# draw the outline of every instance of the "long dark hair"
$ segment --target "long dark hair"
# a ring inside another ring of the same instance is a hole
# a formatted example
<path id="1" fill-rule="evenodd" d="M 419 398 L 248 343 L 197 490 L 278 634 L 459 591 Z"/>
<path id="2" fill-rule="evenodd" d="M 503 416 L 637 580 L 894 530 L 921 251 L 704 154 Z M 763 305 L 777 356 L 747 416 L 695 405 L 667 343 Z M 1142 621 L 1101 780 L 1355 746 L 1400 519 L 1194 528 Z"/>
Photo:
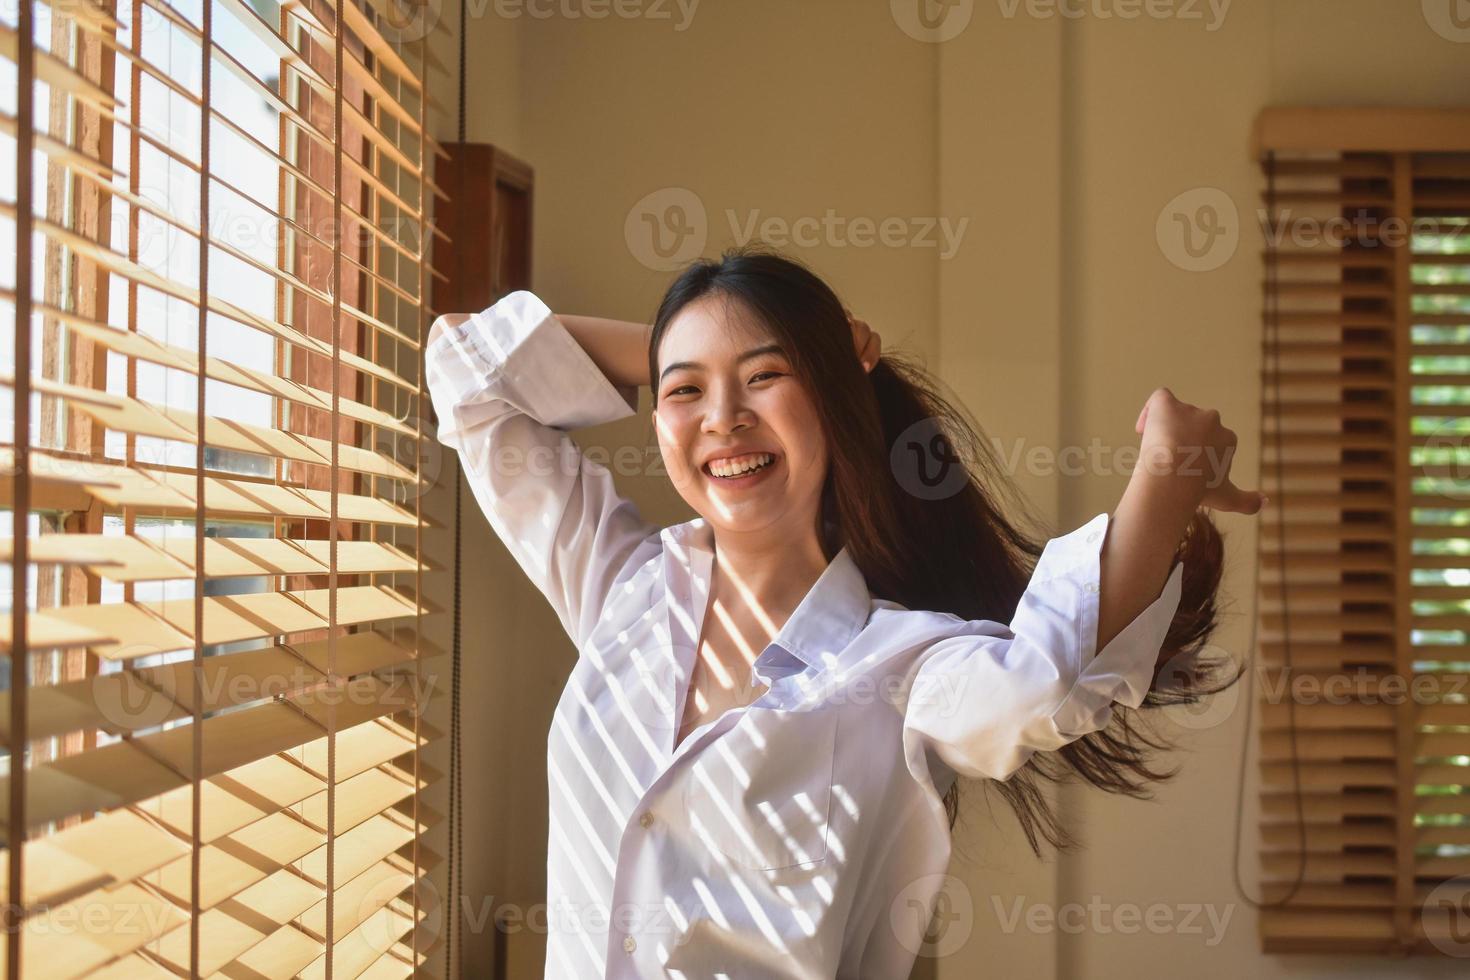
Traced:
<path id="1" fill-rule="evenodd" d="M 903 352 L 885 350 L 871 372 L 864 371 L 857 357 L 845 308 L 833 291 L 802 263 L 761 245 L 730 249 L 717 260 L 699 260 L 683 270 L 665 294 L 655 317 L 649 348 L 650 378 L 657 378 L 658 344 L 675 316 L 690 303 L 709 295 L 741 303 L 765 323 L 788 353 L 795 375 L 813 395 L 829 447 L 830 464 L 823 491 L 820 523 L 834 522 L 873 594 L 910 608 L 948 612 L 964 618 L 1010 622 L 1047 539 L 970 415 L 941 392 L 941 382 Z M 1169 742 L 1135 728 L 1136 711 L 1115 703 L 1111 723 L 1052 752 L 1037 752 L 1006 781 L 988 780 L 1013 808 L 1034 852 L 1041 855 L 1040 838 L 1063 851 L 1078 844 L 1046 802 L 1038 781 L 1063 782 L 1078 777 L 1106 791 L 1149 799 L 1146 783 L 1167 780 L 1178 772 L 1150 769 L 1149 752 L 1170 748 Z M 1185 563 L 1179 609 L 1167 632 L 1143 710 L 1167 704 L 1191 704 L 1234 683 L 1244 670 L 1227 671 L 1234 661 L 1201 656 L 1216 623 L 1216 597 L 1223 566 L 1223 541 L 1204 509 L 1197 510 L 1177 554 Z M 918 438 L 932 459 L 963 465 L 962 476 L 940 493 L 914 492 L 920 475 L 890 455 L 893 447 Z M 958 816 L 958 779 L 943 797 L 952 830 Z"/>

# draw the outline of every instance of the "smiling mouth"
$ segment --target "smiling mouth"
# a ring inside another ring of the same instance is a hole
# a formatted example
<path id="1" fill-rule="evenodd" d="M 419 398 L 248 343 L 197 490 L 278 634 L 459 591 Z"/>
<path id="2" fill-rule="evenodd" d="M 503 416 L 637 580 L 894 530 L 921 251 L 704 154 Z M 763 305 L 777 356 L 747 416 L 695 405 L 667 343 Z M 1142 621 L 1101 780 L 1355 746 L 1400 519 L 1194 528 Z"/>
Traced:
<path id="1" fill-rule="evenodd" d="M 701 470 L 708 476 L 714 479 L 729 482 L 742 481 L 763 473 L 773 467 L 779 458 L 775 453 L 763 452 L 733 457 L 741 462 L 734 464 L 718 461 L 707 462 L 701 466 Z"/>

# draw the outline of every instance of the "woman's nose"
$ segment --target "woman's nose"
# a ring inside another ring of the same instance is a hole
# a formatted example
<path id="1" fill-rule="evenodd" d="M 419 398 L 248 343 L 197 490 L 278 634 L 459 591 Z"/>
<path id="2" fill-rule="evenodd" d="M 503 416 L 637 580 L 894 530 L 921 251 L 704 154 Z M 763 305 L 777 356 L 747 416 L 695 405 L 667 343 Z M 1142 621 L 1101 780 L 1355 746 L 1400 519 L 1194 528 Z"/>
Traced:
<path id="1" fill-rule="evenodd" d="M 703 428 L 705 432 L 720 433 L 748 427 L 753 423 L 753 415 L 744 402 L 742 393 L 738 391 L 721 390 L 712 392 L 708 410 L 704 417 Z"/>

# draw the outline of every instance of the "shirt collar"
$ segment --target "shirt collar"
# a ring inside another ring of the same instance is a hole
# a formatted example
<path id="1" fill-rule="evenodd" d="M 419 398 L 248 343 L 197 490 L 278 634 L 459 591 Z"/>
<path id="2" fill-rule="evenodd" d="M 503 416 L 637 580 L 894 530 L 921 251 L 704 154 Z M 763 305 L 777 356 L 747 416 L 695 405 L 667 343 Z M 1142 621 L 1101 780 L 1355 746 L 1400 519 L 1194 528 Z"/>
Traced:
<path id="1" fill-rule="evenodd" d="M 767 668 L 790 666 L 790 657 L 819 674 L 836 665 L 840 656 L 865 625 L 871 610 L 871 596 L 864 577 L 847 546 L 843 545 L 757 660 L 754 667 L 759 675 Z M 690 587 L 679 591 L 689 600 L 700 603 L 692 614 L 701 616 L 709 594 L 714 554 L 714 530 L 704 518 L 698 518 L 662 529 L 666 553 L 674 556 Z"/>

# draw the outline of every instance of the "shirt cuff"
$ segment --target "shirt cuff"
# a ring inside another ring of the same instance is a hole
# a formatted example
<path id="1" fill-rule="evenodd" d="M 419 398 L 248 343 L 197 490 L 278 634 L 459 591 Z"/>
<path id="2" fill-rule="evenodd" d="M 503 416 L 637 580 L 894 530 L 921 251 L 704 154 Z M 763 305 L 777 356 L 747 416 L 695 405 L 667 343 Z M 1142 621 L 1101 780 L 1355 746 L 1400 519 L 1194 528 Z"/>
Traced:
<path id="1" fill-rule="evenodd" d="M 614 385 L 542 300 L 527 289 L 508 294 L 492 306 L 451 327 L 443 317 L 431 327 L 426 359 L 439 384 L 458 404 L 487 397 L 504 399 L 540 423 L 562 429 L 573 429 L 611 422 L 637 414 L 638 387 Z"/>
<path id="2" fill-rule="evenodd" d="M 1100 603 L 1101 551 L 1111 515 L 1103 512 L 1070 534 L 1052 540 L 1037 567 L 1047 579 L 1068 579 L 1077 585 L 1081 604 L 1077 618 L 1078 677 L 1052 718 L 1060 736 L 1074 737 L 1104 728 L 1110 719 L 1113 702 L 1139 708 L 1152 685 L 1162 645 L 1179 606 L 1182 585 L 1183 561 L 1176 562 L 1158 597 L 1100 650 L 1096 651 Z"/>

